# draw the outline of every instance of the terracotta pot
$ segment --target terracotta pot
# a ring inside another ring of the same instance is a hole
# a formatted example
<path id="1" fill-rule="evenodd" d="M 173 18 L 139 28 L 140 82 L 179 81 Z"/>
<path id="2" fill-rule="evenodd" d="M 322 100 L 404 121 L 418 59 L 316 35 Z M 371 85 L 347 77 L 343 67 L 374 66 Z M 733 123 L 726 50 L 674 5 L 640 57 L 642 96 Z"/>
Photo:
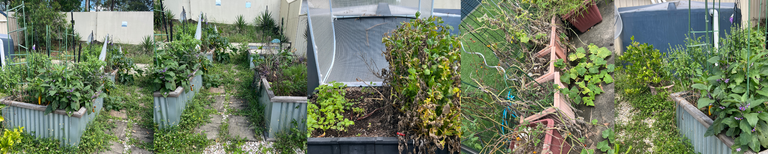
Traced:
<path id="1" fill-rule="evenodd" d="M 588 7 L 581 11 L 580 10 L 581 14 L 576 14 L 576 11 L 572 11 L 566 15 L 560 16 L 564 19 L 570 23 L 575 27 L 582 33 L 587 31 L 591 27 L 602 21 L 602 16 L 596 4 L 590 0 L 585 0 L 584 4 Z"/>
<path id="2" fill-rule="evenodd" d="M 565 138 L 563 138 L 559 131 L 554 130 L 555 121 L 551 119 L 544 119 L 536 121 L 529 124 L 528 127 L 533 128 L 537 127 L 539 125 L 544 125 L 545 127 L 544 137 L 541 142 L 542 150 L 538 153 L 552 153 L 556 154 L 563 153 L 567 153 L 571 149 L 571 145 L 565 141 Z M 510 144 L 509 149 L 513 149 L 517 147 L 514 139 Z M 515 131 L 519 131 L 516 128 Z"/>
<path id="3" fill-rule="evenodd" d="M 648 87 L 650 88 L 652 95 L 657 95 L 657 89 L 666 91 L 674 86 L 674 81 L 672 81 L 672 83 L 670 85 L 658 87 L 651 86 L 649 83 Z"/>

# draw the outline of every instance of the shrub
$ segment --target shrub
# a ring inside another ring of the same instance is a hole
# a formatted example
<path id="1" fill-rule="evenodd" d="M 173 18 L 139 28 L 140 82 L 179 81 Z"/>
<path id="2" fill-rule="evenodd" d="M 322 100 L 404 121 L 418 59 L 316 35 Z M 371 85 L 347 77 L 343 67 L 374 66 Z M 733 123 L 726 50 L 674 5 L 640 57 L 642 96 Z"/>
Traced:
<path id="1" fill-rule="evenodd" d="M 156 54 L 156 59 L 154 64 L 150 70 L 150 77 L 153 81 L 154 90 L 161 92 L 166 97 L 167 93 L 175 90 L 179 86 L 183 87 L 186 89 L 191 89 L 188 79 L 193 76 L 194 71 L 199 69 L 206 60 L 199 51 L 195 50 L 195 47 L 201 42 L 191 37 L 193 36 L 181 34 L 180 39 L 166 44 L 166 46 L 163 50 L 159 50 Z"/>
<path id="2" fill-rule="evenodd" d="M 20 26 L 26 24 L 23 22 L 28 22 L 26 25 L 28 29 L 28 37 L 33 39 L 32 44 L 35 44 L 40 47 L 46 44 L 45 37 L 46 39 L 46 26 L 48 26 L 50 31 L 51 39 L 55 39 L 59 36 L 63 36 L 64 30 L 69 27 L 67 21 L 65 19 L 66 15 L 58 12 L 61 8 L 58 2 L 45 2 L 47 1 L 28 1 L 24 2 L 25 6 L 26 20 L 18 20 Z M 13 7 L 20 5 L 22 1 L 13 1 L 10 6 Z M 15 13 L 14 17 L 21 19 L 20 13 Z"/>
<path id="3" fill-rule="evenodd" d="M 255 23 L 257 30 L 261 31 L 264 34 L 270 36 L 276 37 L 280 34 L 279 32 L 279 28 L 278 24 L 272 17 L 271 13 L 269 11 L 265 11 L 260 14 L 260 15 L 256 17 Z"/>
<path id="4" fill-rule="evenodd" d="M 244 15 L 238 15 L 236 18 L 235 25 L 240 31 L 245 30 L 245 29 L 247 25 L 243 16 Z"/>
<path id="5" fill-rule="evenodd" d="M 459 39 L 449 34 L 450 27 L 442 26 L 443 22 L 438 16 L 421 19 L 413 19 L 409 22 L 404 23 L 392 32 L 386 34 L 382 41 L 386 46 L 385 56 L 389 64 L 389 72 L 384 82 L 396 90 L 392 92 L 394 106 L 404 113 L 398 125 L 400 132 L 406 133 L 407 137 L 401 137 L 400 148 L 404 149 L 412 138 L 427 143 L 419 145 L 419 151 L 436 151 L 437 147 L 442 149 L 447 146 L 452 152 L 458 152 L 460 143 L 459 136 L 461 136 L 460 125 L 460 80 L 459 67 L 460 55 L 459 51 L 460 47 Z M 416 12 L 417 17 L 421 14 Z"/>
<path id="6" fill-rule="evenodd" d="M 309 102 L 307 109 L 307 125 L 308 131 L 306 135 L 310 137 L 311 133 L 316 130 L 322 130 L 324 132 L 329 129 L 341 131 L 346 131 L 346 127 L 354 124 L 354 122 L 345 117 L 341 114 L 350 109 L 353 104 L 345 99 L 346 91 L 346 85 L 333 81 L 326 85 L 321 85 L 315 89 L 318 89 L 317 98 L 317 102 Z"/>
<path id="7" fill-rule="evenodd" d="M 129 83 L 133 83 L 134 77 L 138 74 L 142 74 L 143 70 L 137 68 L 132 58 L 125 56 L 125 54 L 116 49 L 118 47 L 113 47 L 109 54 L 110 58 L 106 61 L 111 64 L 109 65 L 112 69 L 116 69 L 117 73 L 115 77 L 115 81 L 121 83 L 127 84 Z M 130 74 L 135 71 L 136 74 Z"/>
<path id="8" fill-rule="evenodd" d="M 757 151 L 768 148 L 768 113 L 765 112 L 768 108 L 764 102 L 768 102 L 768 82 L 763 79 L 768 77 L 768 63 L 764 44 L 765 36 L 760 32 L 755 30 L 750 32 L 746 30 L 734 29 L 723 42 L 724 46 L 720 50 L 707 60 L 708 64 L 704 66 L 712 69 L 701 77 L 691 87 L 701 91 L 701 97 L 697 102 L 697 107 L 706 109 L 715 117 L 714 122 L 706 131 L 705 136 L 717 135 L 723 133 L 727 136 L 734 138 L 733 151 L 740 154 L 748 150 Z"/>
<path id="9" fill-rule="evenodd" d="M 703 66 L 707 64 L 707 54 L 704 49 L 704 47 L 686 47 L 679 45 L 674 48 L 671 48 L 669 53 L 666 58 L 663 59 L 663 68 L 665 72 L 665 76 L 672 77 L 676 78 L 683 87 L 691 86 L 691 79 L 703 75 Z M 691 45 L 702 44 L 701 38 L 695 39 L 687 38 L 685 45 Z"/>
<path id="10" fill-rule="evenodd" d="M 16 152 L 13 148 L 14 144 L 19 143 L 20 143 L 22 138 L 21 133 L 23 133 L 23 131 L 24 127 L 21 127 L 13 129 L 13 131 L 6 129 L 5 129 L 3 133 L 2 140 L 0 140 L 0 152 L 5 153 L 9 153 Z"/>
<path id="11" fill-rule="evenodd" d="M 280 85 L 274 87 L 279 88 L 275 91 L 280 91 L 288 93 L 300 92 L 301 91 L 306 91 L 307 87 L 307 69 L 306 65 L 294 65 L 286 67 L 282 70 L 282 76 L 289 79 L 282 80 Z"/>
<path id="12" fill-rule="evenodd" d="M 624 54 L 619 57 L 620 61 L 627 64 L 625 66 L 621 66 L 620 70 L 631 73 L 635 76 L 633 82 L 643 83 L 655 86 L 661 86 L 662 81 L 669 81 L 669 77 L 668 77 L 666 72 L 662 69 L 664 65 L 662 63 L 662 53 L 659 52 L 659 50 L 653 48 L 653 45 L 649 45 L 646 43 L 641 44 L 638 42 L 634 41 L 634 37 L 631 37 L 632 43 L 629 47 L 628 45 Z"/>
<path id="13" fill-rule="evenodd" d="M 149 54 L 152 53 L 153 50 L 156 45 L 154 41 L 153 41 L 151 36 L 146 36 L 144 37 L 143 37 L 142 41 L 139 46 L 140 46 L 142 50 L 143 50 L 145 54 Z"/>

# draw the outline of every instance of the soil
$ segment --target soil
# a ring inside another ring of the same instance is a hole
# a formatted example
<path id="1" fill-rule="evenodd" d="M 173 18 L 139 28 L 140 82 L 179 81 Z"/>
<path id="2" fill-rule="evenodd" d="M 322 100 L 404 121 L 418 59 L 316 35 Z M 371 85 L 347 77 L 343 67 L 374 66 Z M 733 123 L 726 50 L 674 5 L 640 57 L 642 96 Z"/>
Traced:
<path id="1" fill-rule="evenodd" d="M 345 89 L 346 93 L 345 97 L 347 100 L 356 103 L 351 107 L 357 107 L 365 109 L 365 114 L 360 114 L 356 113 L 350 109 L 341 114 L 345 117 L 353 121 L 356 124 L 347 127 L 347 131 L 326 130 L 324 137 L 392 137 L 396 136 L 398 117 L 399 112 L 392 106 L 389 100 L 389 93 L 390 87 L 367 87 L 363 88 L 359 87 L 349 87 Z M 316 130 L 312 132 L 312 137 L 318 137 L 324 134 L 322 130 Z M 317 96 L 310 97 L 310 102 L 316 102 Z M 374 89 L 378 90 L 380 92 L 376 92 Z M 371 116 L 366 117 L 369 113 Z"/>
<path id="2" fill-rule="evenodd" d="M 687 91 L 681 95 L 687 102 L 695 107 L 699 106 L 697 102 L 700 97 L 700 93 L 693 91 Z M 708 112 L 708 108 L 706 107 L 702 108 L 699 108 L 699 112 L 700 111 L 706 115 L 711 119 L 713 120 L 716 119 L 715 115 L 709 115 Z"/>

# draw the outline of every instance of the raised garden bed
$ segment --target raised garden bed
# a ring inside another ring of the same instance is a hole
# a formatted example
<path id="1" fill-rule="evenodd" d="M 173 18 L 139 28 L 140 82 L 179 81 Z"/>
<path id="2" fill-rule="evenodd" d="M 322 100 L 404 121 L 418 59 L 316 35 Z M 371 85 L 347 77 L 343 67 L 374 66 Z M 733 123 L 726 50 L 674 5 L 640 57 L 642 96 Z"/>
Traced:
<path id="1" fill-rule="evenodd" d="M 251 56 L 250 55 L 255 53 L 249 53 L 250 58 L 259 58 L 258 63 L 254 63 L 251 59 L 251 64 L 254 68 L 254 80 L 253 87 L 259 97 L 259 103 L 265 106 L 264 116 L 266 124 L 266 130 L 265 135 L 268 140 L 273 140 L 278 132 L 288 130 L 293 127 L 291 123 L 294 120 L 300 123 L 304 122 L 307 116 L 306 74 L 306 69 L 301 70 L 301 67 L 306 68 L 306 61 L 297 61 L 296 57 L 288 54 L 278 52 L 274 54 L 263 54 Z M 299 125 L 300 129 L 306 129 L 306 125 Z M 300 83 L 303 79 L 303 89 Z"/>
<path id="2" fill-rule="evenodd" d="M 116 78 L 117 72 L 117 70 L 113 70 L 110 72 L 105 73 L 105 76 L 110 79 L 110 80 L 114 82 Z"/>
<path id="3" fill-rule="evenodd" d="M 379 154 L 392 153 L 399 153 L 398 145 L 399 141 L 396 130 L 399 114 L 385 98 L 389 98 L 388 87 L 375 86 L 371 87 L 349 87 L 345 88 L 346 92 L 345 99 L 354 103 L 353 108 L 362 108 L 366 112 L 360 113 L 356 113 L 352 109 L 340 114 L 354 122 L 354 125 L 347 126 L 345 131 L 340 131 L 329 129 L 324 132 L 321 130 L 315 130 L 312 134 L 307 143 L 307 150 L 316 153 L 326 154 L 337 153 L 345 154 L 354 153 L 375 153 Z M 410 143 L 407 150 L 408 152 L 412 152 L 416 146 Z M 448 149 L 446 148 L 435 152 L 439 154 L 448 153 Z M 310 98 L 314 102 L 316 102 L 317 97 L 316 95 Z M 382 92 L 380 94 L 376 91 Z"/>
<path id="4" fill-rule="evenodd" d="M 34 132 L 33 135 L 39 138 L 54 138 L 60 140 L 62 145 L 76 146 L 80 143 L 81 137 L 85 131 L 88 124 L 95 119 L 95 116 L 99 114 L 103 106 L 103 97 L 99 97 L 93 101 L 95 106 L 93 111 L 89 111 L 83 106 L 69 117 L 65 110 L 56 110 L 49 114 L 43 114 L 48 106 L 14 101 L 9 99 L 9 97 L 0 98 L 1 103 L 7 105 L 2 110 L 2 114 L 5 119 L 3 123 L 5 128 L 12 128 L 23 127 L 26 132 Z"/>
<path id="5" fill-rule="evenodd" d="M 713 124 L 713 120 L 686 99 L 686 95 L 691 95 L 687 92 L 679 92 L 670 94 L 669 98 L 676 102 L 676 115 L 677 127 L 682 135 L 690 139 L 690 141 L 694 148 L 694 152 L 699 152 L 703 154 L 728 154 L 732 153 L 731 147 L 734 143 L 734 139 L 725 135 L 723 133 L 712 136 L 705 137 L 705 133 L 709 127 Z M 758 153 L 768 153 L 768 150 L 763 150 Z M 755 153 L 750 150 L 745 153 Z"/>
<path id="6" fill-rule="evenodd" d="M 276 137 L 276 133 L 282 130 L 286 130 L 292 127 L 291 121 L 294 120 L 301 122 L 306 119 L 307 107 L 307 96 L 275 96 L 274 90 L 271 90 L 272 87 L 266 78 L 260 78 L 258 86 L 257 92 L 259 96 L 259 103 L 265 106 L 265 111 L 264 115 L 266 123 L 267 132 L 265 132 L 268 139 L 273 139 Z M 300 129 L 306 129 L 306 125 L 299 125 Z"/>
<path id="7" fill-rule="evenodd" d="M 164 128 L 168 126 L 178 125 L 180 121 L 181 116 L 186 106 L 187 102 L 193 99 L 195 95 L 201 88 L 203 84 L 203 80 L 201 74 L 201 72 L 195 71 L 195 75 L 189 78 L 190 84 L 193 88 L 192 91 L 187 90 L 188 88 L 183 87 L 179 86 L 173 92 L 168 92 L 167 97 L 163 97 L 163 93 L 159 92 L 153 92 L 154 102 L 154 112 L 153 117 L 154 121 L 160 128 Z"/>

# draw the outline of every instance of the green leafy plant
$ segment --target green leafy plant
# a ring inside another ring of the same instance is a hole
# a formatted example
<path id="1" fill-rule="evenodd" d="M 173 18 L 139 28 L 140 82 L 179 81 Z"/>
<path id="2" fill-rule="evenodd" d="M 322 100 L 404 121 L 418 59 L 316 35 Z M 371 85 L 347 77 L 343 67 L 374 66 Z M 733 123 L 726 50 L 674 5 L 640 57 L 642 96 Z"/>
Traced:
<path id="1" fill-rule="evenodd" d="M 615 140 L 615 135 L 613 129 L 611 129 L 613 128 L 602 131 L 602 136 L 605 140 L 600 142 L 597 144 L 597 148 L 601 150 L 603 152 L 611 153 L 615 153 L 614 150 L 616 149 L 612 149 L 610 145 L 611 144 L 617 144 L 613 141 Z"/>
<path id="2" fill-rule="evenodd" d="M 14 128 L 12 132 L 11 130 L 5 129 L 3 135 L 1 140 L 0 138 L 0 152 L 5 153 L 13 153 L 17 152 L 13 149 L 14 145 L 20 143 L 22 138 L 21 133 L 22 135 L 24 127 L 20 127 L 18 128 Z"/>
<path id="3" fill-rule="evenodd" d="M 346 131 L 347 126 L 354 125 L 354 122 L 345 117 L 341 114 L 350 108 L 353 103 L 349 102 L 345 99 L 346 91 L 346 85 L 333 81 L 326 85 L 321 85 L 315 89 L 318 90 L 317 97 L 317 102 L 309 102 L 307 108 L 307 125 L 308 131 L 306 134 L 309 138 L 314 130 L 321 130 L 324 134 L 326 130 L 331 129 L 341 131 Z"/>
<path id="4" fill-rule="evenodd" d="M 179 86 L 183 87 L 190 90 L 192 89 L 188 79 L 205 64 L 205 58 L 202 53 L 194 49 L 201 42 L 193 38 L 189 35 L 181 34 L 180 39 L 166 44 L 165 49 L 159 50 L 156 54 L 154 64 L 150 70 L 151 74 L 149 76 L 153 81 L 154 89 L 160 92 L 165 96 L 170 92 L 175 90 Z"/>
<path id="5" fill-rule="evenodd" d="M 748 150 L 759 151 L 768 147 L 768 113 L 764 112 L 768 109 L 764 102 L 768 102 L 768 81 L 764 80 L 768 75 L 768 63 L 764 44 L 766 36 L 761 32 L 755 30 L 751 31 L 740 29 L 734 29 L 723 42 L 724 46 L 712 56 L 708 58 L 706 66 L 712 69 L 696 80 L 692 87 L 700 91 L 701 95 L 697 102 L 697 108 L 711 107 L 711 112 L 715 119 L 704 135 L 711 136 L 723 133 L 727 136 L 735 138 L 732 150 L 736 153 L 743 153 Z"/>
<path id="6" fill-rule="evenodd" d="M 35 71 L 37 76 L 27 78 L 28 84 L 27 92 L 22 101 L 35 104 L 46 105 L 45 115 L 59 109 L 65 110 L 69 115 L 83 107 L 87 109 L 88 113 L 95 112 L 93 102 L 96 98 L 106 96 L 102 91 L 105 84 L 111 84 L 111 81 L 104 77 L 103 73 L 100 69 L 105 63 L 94 58 L 91 58 L 87 61 L 78 63 L 73 67 L 69 67 L 62 65 L 53 65 L 49 62 L 43 64 L 43 67 L 38 66 Z M 33 54 L 32 57 L 37 57 L 41 59 L 47 59 L 45 55 L 37 54 Z"/>
<path id="7" fill-rule="evenodd" d="M 384 54 L 389 64 L 389 73 L 385 74 L 385 83 L 398 90 L 392 91 L 393 105 L 404 114 L 399 123 L 399 131 L 413 133 L 407 137 L 400 137 L 400 148 L 405 148 L 412 138 L 428 142 L 419 146 L 420 151 L 435 151 L 438 147 L 442 149 L 447 147 L 450 151 L 457 152 L 460 146 L 461 126 L 460 115 L 460 84 L 459 63 L 461 59 L 459 50 L 461 45 L 458 38 L 449 34 L 450 27 L 444 27 L 442 18 L 436 17 L 413 19 L 409 22 L 405 22 L 392 32 L 386 34 L 382 41 L 386 47 Z M 421 16 L 417 11 L 416 16 Z"/>
<path id="8" fill-rule="evenodd" d="M 218 74 L 210 74 L 206 73 L 203 77 L 203 81 L 205 81 L 204 86 L 204 87 L 208 88 L 213 87 L 219 87 L 222 83 L 222 77 Z"/>
<path id="9" fill-rule="evenodd" d="M 117 72 L 115 77 L 115 81 L 119 83 L 125 83 L 123 84 L 133 83 L 134 77 L 138 74 L 143 74 L 143 70 L 139 69 L 135 64 L 133 58 L 127 57 L 126 55 L 115 48 L 114 48 L 109 52 L 110 58 L 108 59 L 109 67 L 118 71 Z M 137 72 L 134 74 L 130 73 L 132 72 Z"/>
<path id="10" fill-rule="evenodd" d="M 603 93 L 602 86 L 603 82 L 610 84 L 614 81 L 611 75 L 615 68 L 614 64 L 607 64 L 606 58 L 611 55 L 611 51 L 604 47 L 600 48 L 593 44 L 588 45 L 589 52 L 588 52 L 582 48 L 577 48 L 575 52 L 568 55 L 568 60 L 571 62 L 577 62 L 577 65 L 571 67 L 564 73 L 560 77 L 561 82 L 565 84 L 572 84 L 571 88 L 557 86 L 561 93 L 567 95 L 570 100 L 577 104 L 584 104 L 587 106 L 594 106 L 595 96 Z M 555 63 L 555 66 L 562 69 L 567 65 L 562 59 L 558 59 Z"/>
<path id="11" fill-rule="evenodd" d="M 39 1 L 24 1 L 25 9 L 25 16 L 21 17 L 22 13 L 16 13 L 12 15 L 18 19 L 25 18 L 27 20 L 17 20 L 19 25 L 27 25 L 28 37 L 32 38 L 30 44 L 36 44 L 38 48 L 37 49 L 41 51 L 42 48 L 52 48 L 48 46 L 44 46 L 46 43 L 46 34 L 50 34 L 51 39 L 56 39 L 56 36 L 62 36 L 69 25 L 66 19 L 65 20 L 66 15 L 59 12 L 61 6 L 58 1 L 47 2 L 49 1 Z M 23 1 L 11 1 L 9 7 L 14 7 L 20 5 Z M 70 28 L 69 32 L 72 32 Z"/>
<path id="12" fill-rule="evenodd" d="M 157 44 L 153 41 L 151 36 L 146 36 L 144 37 L 143 37 L 142 41 L 139 45 L 145 54 L 147 54 L 151 53 L 156 45 Z"/>
<path id="13" fill-rule="evenodd" d="M 299 129 L 299 123 L 295 119 L 290 122 L 293 127 L 288 128 L 290 129 L 278 132 L 275 144 L 275 148 L 277 151 L 277 153 L 294 154 L 296 153 L 295 149 L 298 149 L 304 151 L 306 148 L 307 137 L 304 131 Z M 305 124 L 304 122 L 300 124 Z"/>
<path id="14" fill-rule="evenodd" d="M 667 74 L 663 69 L 664 65 L 662 62 L 663 58 L 663 54 L 658 51 L 660 50 L 654 49 L 653 45 L 649 45 L 646 43 L 641 44 L 638 42 L 634 41 L 634 35 L 631 39 L 632 43 L 626 50 L 618 59 L 624 63 L 628 63 L 624 66 L 620 66 L 620 70 L 630 72 L 635 75 L 633 82 L 643 83 L 648 84 L 654 86 L 663 86 L 663 81 L 669 81 Z"/>
<path id="15" fill-rule="evenodd" d="M 124 102 L 125 101 L 123 97 L 119 96 L 109 96 L 104 98 L 104 104 L 103 104 L 105 112 L 106 111 L 118 111 L 122 110 L 126 106 Z"/>
<path id="16" fill-rule="evenodd" d="M 275 90 L 281 93 L 293 93 L 297 92 L 304 91 L 307 89 L 307 67 L 305 66 L 298 65 L 294 65 L 283 69 L 282 71 L 284 77 L 290 77 L 290 79 L 282 80 L 280 85 L 274 86 L 278 89 Z M 298 94 L 293 94 L 296 95 Z"/>
<path id="17" fill-rule="evenodd" d="M 289 95 L 294 96 L 306 96 L 307 83 L 306 80 L 306 57 L 299 57 L 288 51 L 281 51 L 276 54 L 252 55 L 254 65 L 262 77 L 267 77 L 267 80 L 278 85 L 273 85 L 274 89 L 276 95 L 283 96 Z"/>
<path id="18" fill-rule="evenodd" d="M 523 0 L 522 2 L 526 4 L 530 4 L 535 5 L 546 10 L 550 10 L 555 9 L 558 15 L 566 15 L 570 13 L 575 13 L 576 15 L 580 15 L 586 13 L 586 9 L 589 3 L 593 3 L 593 1 L 577 0 Z"/>
<path id="19" fill-rule="evenodd" d="M 239 30 L 245 30 L 245 29 L 247 25 L 243 16 L 244 15 L 238 15 L 236 18 L 236 20 L 234 24 L 237 28 Z"/>
<path id="20" fill-rule="evenodd" d="M 276 37 L 280 34 L 279 31 L 280 30 L 277 24 L 277 23 L 272 17 L 271 13 L 268 11 L 264 11 L 256 17 L 255 22 L 256 28 L 264 34 L 270 36 Z"/>

